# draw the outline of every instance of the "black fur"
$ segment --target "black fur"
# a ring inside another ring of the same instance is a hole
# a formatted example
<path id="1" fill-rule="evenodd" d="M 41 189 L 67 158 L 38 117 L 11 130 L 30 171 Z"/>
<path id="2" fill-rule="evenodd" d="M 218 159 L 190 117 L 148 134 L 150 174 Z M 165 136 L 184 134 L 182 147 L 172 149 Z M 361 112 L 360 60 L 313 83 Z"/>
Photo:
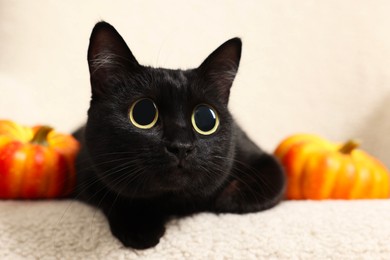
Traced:
<path id="1" fill-rule="evenodd" d="M 278 203 L 282 197 L 285 184 L 285 179 L 282 169 L 274 157 L 264 152 L 251 141 L 235 122 L 227 108 L 230 89 L 239 65 L 241 50 L 241 41 L 237 38 L 229 40 L 212 53 L 198 68 L 189 70 L 174 70 L 146 67 L 139 64 L 122 38 L 112 26 L 104 22 L 99 22 L 92 32 L 88 54 L 88 59 L 91 76 L 92 95 L 87 124 L 73 134 L 82 143 L 82 149 L 77 159 L 77 190 L 76 197 L 101 209 L 107 217 L 112 232 L 125 246 L 141 249 L 155 246 L 164 232 L 164 224 L 169 217 L 189 214 L 201 211 L 242 213 L 260 211 L 271 207 Z M 151 98 L 159 109 L 159 120 L 153 128 L 146 130 L 135 127 L 129 120 L 129 109 L 133 102 L 143 97 Z M 191 115 L 196 105 L 204 103 L 210 105 L 218 112 L 220 124 L 215 134 L 205 136 L 197 133 L 191 125 Z"/>

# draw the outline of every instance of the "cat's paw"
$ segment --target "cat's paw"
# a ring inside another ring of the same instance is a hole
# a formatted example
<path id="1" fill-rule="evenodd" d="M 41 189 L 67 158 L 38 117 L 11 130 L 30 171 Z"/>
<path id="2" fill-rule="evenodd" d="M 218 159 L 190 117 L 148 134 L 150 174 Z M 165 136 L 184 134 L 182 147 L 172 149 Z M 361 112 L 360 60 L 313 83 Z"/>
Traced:
<path id="1" fill-rule="evenodd" d="M 145 249 L 150 248 L 155 246 L 159 243 L 160 239 L 165 233 L 165 227 L 161 226 L 150 228 L 140 229 L 142 228 L 126 228 L 118 226 L 111 226 L 111 230 L 112 234 L 120 240 L 125 247 L 130 247 L 136 249 Z"/>
<path id="2" fill-rule="evenodd" d="M 107 214 L 108 219 L 111 231 L 114 236 L 120 240 L 125 247 L 130 247 L 136 249 L 145 249 L 156 246 L 165 232 L 164 222 L 164 218 L 156 214 L 137 212 L 140 214 L 132 214 L 136 210 L 123 207 L 117 207 Z"/>

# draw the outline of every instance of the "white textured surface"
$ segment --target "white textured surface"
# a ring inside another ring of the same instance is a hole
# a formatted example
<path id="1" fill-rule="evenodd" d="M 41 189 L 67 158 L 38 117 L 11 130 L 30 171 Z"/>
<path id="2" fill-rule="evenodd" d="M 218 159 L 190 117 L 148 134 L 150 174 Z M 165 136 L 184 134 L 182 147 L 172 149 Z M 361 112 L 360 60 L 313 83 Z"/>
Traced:
<path id="1" fill-rule="evenodd" d="M 124 248 L 111 234 L 105 219 L 101 213 L 92 208 L 72 201 L 38 202 L 0 202 L 0 259 L 160 259 L 322 259 L 390 259 L 390 200 L 370 201 L 284 202 L 277 207 L 268 211 L 245 215 L 228 214 L 219 216 L 212 214 L 204 213 L 181 219 L 171 221 L 167 226 L 166 234 L 155 248 L 143 251 L 138 251 Z"/>

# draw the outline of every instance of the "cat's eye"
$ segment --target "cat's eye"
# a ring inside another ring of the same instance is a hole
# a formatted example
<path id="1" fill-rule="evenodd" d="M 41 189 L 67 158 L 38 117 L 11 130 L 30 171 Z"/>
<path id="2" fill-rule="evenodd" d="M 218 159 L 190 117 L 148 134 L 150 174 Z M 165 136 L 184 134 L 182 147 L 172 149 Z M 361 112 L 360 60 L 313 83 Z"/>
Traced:
<path id="1" fill-rule="evenodd" d="M 151 99 L 145 98 L 138 100 L 132 104 L 131 109 L 130 107 L 129 115 L 131 123 L 135 126 L 142 129 L 149 129 L 153 127 L 157 122 L 158 118 L 158 111 L 157 107 Z"/>
<path id="2" fill-rule="evenodd" d="M 215 133 L 218 128 L 219 124 L 219 119 L 218 115 L 214 109 L 210 106 L 205 104 L 201 104 L 201 105 L 196 106 L 192 114 L 192 119 L 191 117 L 192 124 L 194 128 L 199 134 L 206 135 L 211 135 L 211 134 Z"/>

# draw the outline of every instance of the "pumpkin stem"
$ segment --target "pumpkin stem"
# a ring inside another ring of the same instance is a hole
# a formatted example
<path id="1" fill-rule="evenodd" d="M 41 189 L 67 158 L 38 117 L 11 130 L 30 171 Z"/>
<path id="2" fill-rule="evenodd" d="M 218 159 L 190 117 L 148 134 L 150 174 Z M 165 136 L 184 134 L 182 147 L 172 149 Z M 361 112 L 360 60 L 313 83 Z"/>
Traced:
<path id="1" fill-rule="evenodd" d="M 356 140 L 350 140 L 346 142 L 339 150 L 339 152 L 343 153 L 344 154 L 348 154 L 350 153 L 355 149 L 360 146 L 360 142 Z"/>
<path id="2" fill-rule="evenodd" d="M 30 143 L 35 144 L 46 146 L 48 146 L 47 137 L 47 135 L 54 129 L 48 126 L 41 126 L 34 135 Z"/>

